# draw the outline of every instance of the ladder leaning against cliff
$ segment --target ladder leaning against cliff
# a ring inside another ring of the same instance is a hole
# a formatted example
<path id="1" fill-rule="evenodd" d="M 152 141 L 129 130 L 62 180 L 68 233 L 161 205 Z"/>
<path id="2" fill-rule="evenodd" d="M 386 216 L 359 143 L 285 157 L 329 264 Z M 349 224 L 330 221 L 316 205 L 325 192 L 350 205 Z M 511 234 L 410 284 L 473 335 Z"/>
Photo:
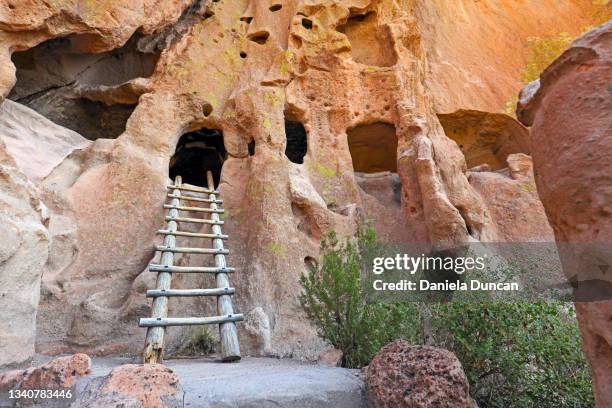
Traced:
<path id="1" fill-rule="evenodd" d="M 157 231 L 164 236 L 164 246 L 156 246 L 156 250 L 161 252 L 161 264 L 149 264 L 149 270 L 158 273 L 156 289 L 147 291 L 146 296 L 153 298 L 151 317 L 140 319 L 139 326 L 148 328 L 143 356 L 144 363 L 161 363 L 163 358 L 164 339 L 166 327 L 175 326 L 219 324 L 222 361 L 233 361 L 241 359 L 235 322 L 244 320 L 243 314 L 234 314 L 231 296 L 236 290 L 230 286 L 228 274 L 235 270 L 226 266 L 225 256 L 230 252 L 224 248 L 223 240 L 229 238 L 221 232 L 222 221 L 219 216 L 224 210 L 219 208 L 223 201 L 217 199 L 218 193 L 214 188 L 212 173 L 208 170 L 207 175 L 208 188 L 183 186 L 181 177 L 177 176 L 173 184 L 167 187 L 173 192 L 167 196 L 172 199 L 170 204 L 165 204 L 164 208 L 169 210 L 166 217 L 167 229 Z M 168 301 L 170 297 L 192 297 L 195 296 L 217 296 L 217 316 L 209 317 L 167 317 L 168 309 Z M 210 289 L 171 289 L 171 278 L 173 273 L 214 273 L 217 287 Z M 173 266 L 175 253 L 214 254 L 215 267 Z M 212 239 L 213 248 L 198 248 L 176 247 L 176 236 Z M 179 223 L 211 224 L 211 233 L 196 233 L 177 230 Z M 179 211 L 200 212 L 210 214 L 210 219 L 179 217 Z M 211 204 L 209 208 L 181 205 L 181 200 Z M 187 191 L 208 194 L 208 199 L 181 195 L 181 191 Z"/>

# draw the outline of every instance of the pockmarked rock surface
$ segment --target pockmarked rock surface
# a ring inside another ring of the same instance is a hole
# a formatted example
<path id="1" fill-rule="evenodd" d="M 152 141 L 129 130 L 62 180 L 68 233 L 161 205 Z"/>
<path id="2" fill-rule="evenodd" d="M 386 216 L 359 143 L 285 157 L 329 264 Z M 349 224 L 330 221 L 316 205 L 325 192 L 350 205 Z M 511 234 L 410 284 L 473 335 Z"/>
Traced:
<path id="1" fill-rule="evenodd" d="M 172 160 L 182 135 L 193 131 L 220 130 L 224 152 L 219 187 L 226 211 L 224 230 L 231 237 L 229 262 L 238 270 L 230 280 L 236 288 L 235 310 L 250 317 L 248 324 L 239 325 L 243 354 L 289 356 L 315 360 L 325 346 L 299 308 L 299 277 L 319 255 L 319 239 L 332 228 L 341 236 L 353 235 L 361 219 L 374 219 L 380 236 L 392 241 L 425 243 L 442 248 L 473 240 L 494 241 L 519 238 L 522 230 L 541 238 L 550 232 L 537 216 L 522 217 L 506 202 L 533 198 L 517 179 L 497 180 L 508 192 L 495 200 L 475 178 L 498 176 L 468 173 L 466 155 L 440 122 L 437 114 L 468 110 L 498 112 L 518 87 L 525 50 L 521 39 L 559 29 L 574 33 L 586 25 L 594 7 L 590 0 L 543 2 L 550 12 L 540 16 L 540 4 L 515 8 L 512 1 L 474 1 L 461 10 L 446 1 L 339 0 L 306 2 L 291 0 L 276 2 L 248 0 L 192 1 L 185 0 L 80 2 L 31 0 L 17 4 L 0 3 L 0 93 L 65 125 L 93 143 L 70 138 L 38 174 L 37 193 L 48 208 L 48 240 L 27 239 L 47 247 L 28 259 L 45 265 L 37 323 L 37 348 L 47 354 L 81 351 L 98 354 L 140 351 L 144 331 L 136 326 L 137 319 L 149 313 L 145 290 L 154 286 L 154 276 L 146 270 L 164 220 L 162 210 Z M 369 131 L 373 140 L 384 138 L 382 163 L 361 163 L 367 173 L 356 176 L 360 142 Z M 170 316 L 214 315 L 214 304 L 181 299 L 171 303 Z M 12 152 L 20 152 L 19 168 L 34 169 L 27 152 L 42 160 L 28 139 L 13 138 Z M 167 352 L 180 349 L 192 337 L 191 329 L 175 329 L 167 337 Z M 185 276 L 174 278 L 175 287 L 209 287 L 207 277 Z M 499 135 L 523 135 L 525 130 L 504 116 L 500 119 L 511 131 Z M 506 167 L 507 155 L 529 152 L 513 143 L 496 163 Z M 492 47 L 518 37 L 519 41 L 499 55 Z M 181 238 L 176 244 L 187 247 L 203 246 L 193 238 Z M 38 69 L 35 60 L 62 65 L 62 69 Z M 211 260 L 191 255 L 190 264 L 205 264 Z M 468 134 L 487 139 L 487 127 Z M 210 132 L 195 144 L 207 142 Z M 487 44 L 481 52 L 474 44 Z"/>
<path id="2" fill-rule="evenodd" d="M 53 406 L 62 405 L 62 399 L 52 400 L 45 397 L 16 400 L 9 397 L 9 390 L 33 391 L 40 390 L 51 390 L 69 392 L 70 397 L 66 397 L 64 406 L 69 405 L 75 390 L 75 384 L 91 373 L 92 365 L 90 357 L 84 354 L 76 354 L 74 355 L 57 358 L 39 366 L 21 370 L 16 370 L 0 373 L 0 406 L 6 407 L 23 406 Z"/>
<path id="3" fill-rule="evenodd" d="M 610 324 L 612 313 L 611 277 L 609 269 L 612 264 L 612 256 L 609 245 L 612 240 L 612 120 L 610 114 L 612 107 L 610 84 L 612 80 L 612 22 L 608 22 L 582 36 L 541 74 L 539 81 L 524 89 L 517 113 L 522 122 L 531 127 L 533 160 L 538 191 L 558 244 L 565 274 L 579 286 L 588 285 L 593 293 L 604 293 L 600 298 L 583 299 L 575 304 L 583 339 L 583 347 L 592 368 L 595 396 L 597 407 L 612 406 L 612 328 Z"/>
<path id="4" fill-rule="evenodd" d="M 115 368 L 107 376 L 94 379 L 90 382 L 82 393 L 70 407 L 77 408 L 95 408 L 118 407 L 151 408 L 183 408 L 183 392 L 179 382 L 179 378 L 173 370 L 161 364 L 126 364 Z"/>
<path id="5" fill-rule="evenodd" d="M 469 392 L 469 384 L 461 365 L 456 356 L 450 351 L 428 346 L 414 346 L 403 340 L 398 340 L 382 348 L 374 357 L 368 366 L 364 368 L 368 399 L 371 406 L 375 408 L 421 408 L 437 406 L 443 407 L 472 408 L 472 402 Z"/>

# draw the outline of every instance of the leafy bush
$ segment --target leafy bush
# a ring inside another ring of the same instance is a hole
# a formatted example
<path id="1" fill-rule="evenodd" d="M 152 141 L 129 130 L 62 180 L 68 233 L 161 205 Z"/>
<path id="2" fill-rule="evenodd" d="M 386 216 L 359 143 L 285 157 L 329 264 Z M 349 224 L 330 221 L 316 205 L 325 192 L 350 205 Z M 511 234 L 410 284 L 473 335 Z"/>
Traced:
<path id="1" fill-rule="evenodd" d="M 591 387 L 590 371 L 580 347 L 580 336 L 571 305 L 562 302 L 516 303 L 501 302 L 477 303 L 450 302 L 431 306 L 432 325 L 437 332 L 434 336 L 437 345 L 454 351 L 463 365 L 472 389 L 472 395 L 482 407 L 590 407 L 594 405 Z"/>
<path id="2" fill-rule="evenodd" d="M 340 244 L 333 231 L 322 241 L 321 248 L 323 256 L 318 270 L 311 270 L 308 275 L 303 275 L 299 278 L 304 290 L 300 297 L 300 302 L 307 315 L 316 326 L 320 335 L 335 347 L 343 352 L 341 364 L 344 367 L 358 368 L 368 364 L 373 356 L 381 347 L 399 337 L 401 332 L 407 329 L 406 324 L 419 315 L 413 305 L 367 303 L 365 295 L 362 291 L 360 276 L 361 265 L 365 258 L 377 251 L 376 235 L 372 229 L 365 229 L 359 233 L 356 242 L 347 241 Z M 419 327 L 413 323 L 410 328 Z"/>
<path id="3" fill-rule="evenodd" d="M 322 257 L 319 267 L 299 278 L 304 290 L 300 297 L 300 303 L 322 337 L 343 352 L 342 367 L 360 367 L 366 365 L 381 347 L 398 338 L 403 338 L 414 344 L 426 343 L 452 350 L 461 361 L 471 385 L 472 396 L 477 400 L 481 408 L 492 407 L 593 407 L 590 370 L 582 353 L 579 333 L 572 304 L 559 302 L 501 302 L 395 303 L 391 304 L 369 303 L 361 285 L 360 267 L 380 250 L 374 230 L 368 229 L 361 232 L 355 241 L 339 242 L 333 232 L 321 242 Z"/>

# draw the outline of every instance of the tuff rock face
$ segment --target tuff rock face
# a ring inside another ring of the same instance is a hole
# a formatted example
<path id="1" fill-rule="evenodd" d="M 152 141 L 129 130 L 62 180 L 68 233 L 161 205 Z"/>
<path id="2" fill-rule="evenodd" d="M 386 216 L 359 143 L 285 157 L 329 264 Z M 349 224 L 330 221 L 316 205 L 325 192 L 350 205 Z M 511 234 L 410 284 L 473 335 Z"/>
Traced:
<path id="1" fill-rule="evenodd" d="M 369 403 L 375 408 L 416 408 L 436 406 L 459 408 L 472 408 L 472 402 L 469 392 L 469 384 L 459 361 L 453 353 L 449 351 L 428 346 L 413 346 L 403 340 L 398 340 L 382 348 L 374 357 L 371 362 L 364 370 Z"/>
<path id="2" fill-rule="evenodd" d="M 69 132 L 41 132 L 34 125 L 12 134 L 1 164 L 12 163 L 6 178 L 27 174 L 38 186 L 18 199 L 31 219 L 37 216 L 29 198 L 39 196 L 49 209 L 49 221 L 27 245 L 39 244 L 35 257 L 26 251 L 10 260 L 33 276 L 31 287 L 22 292 L 29 300 L 29 308 L 14 315 L 35 319 L 38 280 L 44 267 L 37 323 L 37 348 L 45 353 L 85 350 L 92 353 L 139 352 L 145 334 L 135 323 L 149 312 L 144 291 L 154 285 L 154 275 L 146 271 L 162 220 L 170 165 L 182 134 L 207 128 L 180 146 L 204 144 L 221 130 L 225 154 L 219 186 L 227 213 L 224 232 L 229 234 L 230 263 L 239 270 L 230 279 L 236 288 L 235 309 L 251 319 L 239 327 L 243 352 L 315 359 L 324 347 L 298 307 L 298 276 L 318 257 L 320 236 L 333 228 L 340 236 L 353 235 L 361 218 L 370 218 L 385 240 L 426 242 L 442 248 L 471 240 L 489 241 L 523 239 L 523 232 L 537 240 L 553 239 L 544 214 L 534 195 L 524 141 L 527 131 L 509 116 L 493 116 L 520 87 L 520 71 L 525 62 L 523 44 L 527 37 L 563 28 L 574 33 L 589 23 L 592 1 L 545 1 L 516 8 L 512 1 L 476 2 L 361 0 L 316 1 L 261 1 L 247 0 L 138 2 L 115 0 L 101 2 L 53 1 L 0 2 L 0 93 L 80 133 L 87 141 Z M 187 299 L 171 303 L 171 316 L 214 315 L 214 304 Z M 474 161 L 467 170 L 467 154 L 446 130 L 447 123 L 496 165 Z M 170 353 L 190 337 L 189 329 L 171 329 L 166 346 Z M 174 277 L 175 287 L 207 287 L 206 277 Z M 42 166 L 33 166 L 24 151 L 41 161 L 50 145 L 58 146 Z M 10 124 L 10 112 L 19 109 L 36 118 L 35 112 L 9 104 L 0 116 Z M 384 159 L 381 169 L 364 152 L 364 145 Z M 181 238 L 179 246 L 204 246 L 202 242 Z M 498 197 L 488 183 L 497 183 L 505 193 Z M 44 142 L 31 144 L 31 136 L 45 133 Z M 18 329 L 33 340 L 33 325 Z M 7 229 L 11 243 L 20 232 Z M 14 188 L 8 184 L 1 189 L 11 195 Z M 209 262 L 193 256 L 190 264 Z M 5 287 L 12 289 L 17 283 L 11 278 Z M 498 144 L 505 147 L 491 155 Z"/>
<path id="3" fill-rule="evenodd" d="M 575 303 L 583 338 L 583 347 L 592 367 L 596 402 L 598 407 L 612 406 L 612 328 L 610 324 L 612 313 L 610 266 L 612 262 L 610 247 L 612 240 L 612 125 L 610 117 L 612 102 L 610 85 L 612 78 L 612 21 L 581 37 L 541 75 L 539 82 L 528 86 L 521 96 L 521 102 L 517 114 L 524 124 L 531 126 L 533 160 L 539 194 L 558 243 L 563 248 L 560 252 L 565 273 L 579 283 L 592 281 L 603 294 L 599 301 Z"/>

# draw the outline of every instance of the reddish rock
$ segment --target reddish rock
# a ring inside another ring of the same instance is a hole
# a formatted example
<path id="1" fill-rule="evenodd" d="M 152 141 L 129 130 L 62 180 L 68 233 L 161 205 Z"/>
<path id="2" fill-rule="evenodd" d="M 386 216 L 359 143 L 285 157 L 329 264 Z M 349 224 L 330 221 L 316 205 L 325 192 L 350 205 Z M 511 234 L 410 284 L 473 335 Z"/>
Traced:
<path id="1" fill-rule="evenodd" d="M 460 362 L 453 353 L 447 350 L 426 346 L 414 346 L 403 340 L 398 340 L 384 347 L 372 360 L 369 366 L 364 369 L 369 402 L 373 408 L 406 408 L 447 407 L 468 408 L 472 407 L 472 401 L 469 394 L 469 385 Z"/>
<path id="2" fill-rule="evenodd" d="M 341 364 L 343 351 L 333 348 L 322 351 L 320 354 L 318 362 L 322 365 L 333 367 L 339 367 Z"/>
<path id="3" fill-rule="evenodd" d="M 161 364 L 151 364 L 147 365 L 135 364 L 127 364 L 115 368 L 105 377 L 99 378 L 91 382 L 75 402 L 73 408 L 101 408 L 121 406 L 128 407 L 153 408 L 171 408 L 183 406 L 183 393 L 177 375 L 169 368 Z"/>
<path id="4" fill-rule="evenodd" d="M 75 355 L 58 358 L 38 367 L 31 368 L 24 370 L 15 370 L 0 374 L 0 390 L 19 389 L 64 389 L 71 388 L 79 377 L 90 374 L 91 370 L 91 360 L 89 356 L 80 353 Z"/>
<path id="5" fill-rule="evenodd" d="M 610 84 L 612 80 L 612 22 L 608 22 L 584 35 L 542 73 L 539 82 L 528 87 L 521 97 L 518 115 L 525 125 L 531 125 L 532 151 L 538 191 L 559 246 L 565 274 L 578 283 L 589 281 L 599 291 L 607 292 L 600 301 L 577 303 L 576 308 L 583 338 L 583 347 L 592 368 L 596 403 L 598 407 L 611 407 L 612 402 L 612 304 L 610 291 L 612 258 L 609 248 L 612 237 L 612 148 L 611 122 L 612 101 Z"/>
<path id="6" fill-rule="evenodd" d="M 469 170 L 469 180 L 471 185 L 483 196 L 492 220 L 496 227 L 501 241 L 506 242 L 550 242 L 554 240 L 554 236 L 541 203 L 538 196 L 533 173 L 531 158 L 523 153 L 509 155 L 506 159 L 508 167 L 498 172 Z"/>

